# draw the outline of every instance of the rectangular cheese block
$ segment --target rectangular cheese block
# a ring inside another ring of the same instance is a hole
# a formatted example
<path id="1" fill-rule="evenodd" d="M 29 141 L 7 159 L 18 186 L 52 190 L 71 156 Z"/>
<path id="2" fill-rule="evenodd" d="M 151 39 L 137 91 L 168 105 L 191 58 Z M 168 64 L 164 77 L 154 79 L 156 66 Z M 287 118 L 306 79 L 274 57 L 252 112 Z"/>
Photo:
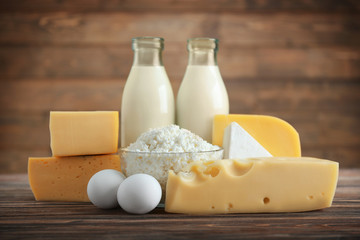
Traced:
<path id="1" fill-rule="evenodd" d="M 88 182 L 93 175 L 100 170 L 109 169 L 121 170 L 120 165 L 120 160 L 119 155 L 98 155 L 94 156 L 88 156 L 66 157 L 59 158 L 57 157 L 30 157 L 28 160 L 28 174 L 30 186 L 37 201 L 65 201 L 88 202 L 87 187 Z"/>
<path id="2" fill-rule="evenodd" d="M 338 163 L 333 161 L 310 158 L 250 158 L 237 160 L 217 160 L 211 163 L 203 163 L 197 162 L 192 165 L 190 172 L 181 172 L 176 175 L 173 171 L 169 171 L 166 193 L 165 211 L 175 213 L 199 214 L 234 213 L 294 212 L 298 212 L 314 210 L 330 207 L 335 193 L 338 177 Z"/>
<path id="3" fill-rule="evenodd" d="M 274 157 L 301 157 L 301 149 L 299 135 L 295 129 L 290 124 L 285 121 L 275 117 L 262 115 L 231 114 L 227 115 L 215 115 L 213 123 L 213 131 L 212 144 L 222 146 L 223 142 L 224 129 L 232 122 L 236 122 L 270 153 Z"/>
<path id="4" fill-rule="evenodd" d="M 68 156 L 85 155 L 108 154 L 117 152 L 118 147 L 119 115 L 118 111 L 78 111 L 72 112 L 52 111 L 50 114 L 50 123 L 51 147 L 53 156 Z"/>

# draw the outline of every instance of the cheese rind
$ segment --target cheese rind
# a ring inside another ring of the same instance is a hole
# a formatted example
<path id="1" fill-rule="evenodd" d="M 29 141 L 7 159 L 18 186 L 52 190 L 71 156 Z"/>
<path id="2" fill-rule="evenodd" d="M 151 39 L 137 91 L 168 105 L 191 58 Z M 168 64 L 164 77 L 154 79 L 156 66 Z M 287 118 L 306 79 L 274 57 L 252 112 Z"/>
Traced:
<path id="1" fill-rule="evenodd" d="M 52 111 L 50 114 L 50 124 L 49 124 L 51 139 L 51 147 L 53 156 L 68 156 L 85 155 L 108 154 L 117 152 L 118 146 L 119 118 L 119 113 L 116 111 L 80 111 L 76 112 L 68 111 L 70 112 Z"/>
<path id="2" fill-rule="evenodd" d="M 272 155 L 236 122 L 232 122 L 225 128 L 223 140 L 224 158 L 229 159 L 239 158 L 262 157 L 272 157 Z"/>
<path id="3" fill-rule="evenodd" d="M 65 157 L 60 158 L 54 157 L 30 157 L 28 160 L 28 174 L 30 186 L 36 200 L 41 201 L 65 201 L 90 202 L 87 193 L 87 184 L 92 176 L 99 171 L 106 169 L 110 169 L 121 170 L 119 155 L 97 155 L 95 156 L 87 156 Z"/>
<path id="4" fill-rule="evenodd" d="M 232 122 L 236 122 L 244 129 L 274 157 L 301 157 L 301 149 L 299 135 L 295 129 L 290 124 L 283 120 L 275 117 L 262 115 L 231 114 L 230 114 L 228 115 L 215 115 L 213 125 L 213 133 L 212 144 L 222 146 L 223 141 L 224 129 Z"/>
<path id="5" fill-rule="evenodd" d="M 330 207 L 334 196 L 338 178 L 338 163 L 333 161 L 310 158 L 251 158 L 238 160 L 218 160 L 210 164 L 198 162 L 191 166 L 191 172 L 175 174 L 170 170 L 167 185 L 165 211 L 175 213 L 202 214 L 229 213 L 287 212 L 302 212 Z"/>

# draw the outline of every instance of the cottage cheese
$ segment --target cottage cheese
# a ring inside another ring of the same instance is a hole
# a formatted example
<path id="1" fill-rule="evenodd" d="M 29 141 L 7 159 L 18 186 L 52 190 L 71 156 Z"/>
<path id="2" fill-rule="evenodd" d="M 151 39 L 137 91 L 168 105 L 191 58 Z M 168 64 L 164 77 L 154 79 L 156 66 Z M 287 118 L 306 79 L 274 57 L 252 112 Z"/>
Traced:
<path id="1" fill-rule="evenodd" d="M 170 125 L 165 127 L 152 129 L 144 133 L 138 138 L 136 142 L 131 144 L 127 149 L 132 151 L 151 152 L 193 152 L 206 151 L 217 150 L 220 148 L 207 142 L 200 137 L 185 129 L 180 129 L 180 127 L 176 125 Z"/>
<path id="2" fill-rule="evenodd" d="M 164 192 L 165 191 L 168 174 L 168 170 L 172 170 L 176 173 L 184 171 L 189 164 L 195 161 L 206 161 L 222 159 L 223 155 L 223 151 L 220 147 L 211 144 L 207 142 L 200 137 L 185 129 L 181 129 L 175 124 L 160 128 L 152 129 L 144 133 L 133 143 L 126 149 L 121 151 L 122 163 L 122 168 L 127 176 L 128 176 L 138 173 L 145 173 L 153 176 L 158 180 Z"/>

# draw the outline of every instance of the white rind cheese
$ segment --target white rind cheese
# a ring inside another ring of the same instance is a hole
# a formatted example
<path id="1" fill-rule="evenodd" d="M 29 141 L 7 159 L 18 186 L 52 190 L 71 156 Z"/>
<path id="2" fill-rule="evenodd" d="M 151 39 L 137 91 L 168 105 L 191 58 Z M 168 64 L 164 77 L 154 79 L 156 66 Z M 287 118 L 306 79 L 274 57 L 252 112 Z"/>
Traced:
<path id="1" fill-rule="evenodd" d="M 239 158 L 262 157 L 269 157 L 273 156 L 244 129 L 236 122 L 233 122 L 227 126 L 224 131 L 223 143 L 224 153 L 224 158 L 230 159 Z"/>

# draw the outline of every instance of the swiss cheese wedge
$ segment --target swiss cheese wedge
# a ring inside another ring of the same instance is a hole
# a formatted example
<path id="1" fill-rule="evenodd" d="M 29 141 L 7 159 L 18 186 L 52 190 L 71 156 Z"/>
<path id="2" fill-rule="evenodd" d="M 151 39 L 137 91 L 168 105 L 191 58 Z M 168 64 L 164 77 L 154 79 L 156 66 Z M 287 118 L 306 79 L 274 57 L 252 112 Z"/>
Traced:
<path id="1" fill-rule="evenodd" d="M 315 210 L 330 207 L 334 196 L 338 178 L 338 162 L 313 158 L 271 158 L 253 158 L 237 160 L 217 160 L 212 163 L 196 162 L 191 167 L 190 172 L 181 172 L 177 174 L 170 170 L 167 183 L 166 194 L 165 211 L 175 213 L 200 214 L 231 213 L 296 212 Z"/>

